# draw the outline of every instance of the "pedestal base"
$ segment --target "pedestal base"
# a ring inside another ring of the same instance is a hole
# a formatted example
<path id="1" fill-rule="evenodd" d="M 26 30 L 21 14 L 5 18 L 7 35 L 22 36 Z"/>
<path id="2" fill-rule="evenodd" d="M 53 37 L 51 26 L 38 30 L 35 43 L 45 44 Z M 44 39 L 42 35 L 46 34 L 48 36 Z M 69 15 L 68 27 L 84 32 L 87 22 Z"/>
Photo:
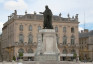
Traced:
<path id="1" fill-rule="evenodd" d="M 43 29 L 39 31 L 38 36 L 38 44 L 35 56 L 35 61 L 58 61 L 59 59 L 59 51 L 57 45 L 57 40 L 55 39 L 57 39 L 55 30 L 53 29 Z"/>
<path id="2" fill-rule="evenodd" d="M 35 60 L 40 61 L 58 61 L 58 57 L 59 58 L 57 54 L 42 54 L 44 55 L 40 55 L 36 56 Z"/>

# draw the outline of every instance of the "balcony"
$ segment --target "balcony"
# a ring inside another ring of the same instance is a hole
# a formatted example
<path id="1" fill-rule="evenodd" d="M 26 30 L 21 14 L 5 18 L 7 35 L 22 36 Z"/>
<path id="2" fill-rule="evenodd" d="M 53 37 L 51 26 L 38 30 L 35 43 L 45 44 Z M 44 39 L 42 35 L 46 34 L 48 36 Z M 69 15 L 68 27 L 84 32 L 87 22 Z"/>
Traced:
<path id="1" fill-rule="evenodd" d="M 20 43 L 22 42 L 16 42 L 16 44 L 14 45 L 19 46 L 37 46 L 37 43 L 36 42 L 32 43 L 33 42 L 30 43 L 26 42 Z"/>
<path id="2" fill-rule="evenodd" d="M 70 47 L 72 45 L 69 43 L 65 44 L 61 43 L 59 43 L 58 46 L 61 47 Z"/>

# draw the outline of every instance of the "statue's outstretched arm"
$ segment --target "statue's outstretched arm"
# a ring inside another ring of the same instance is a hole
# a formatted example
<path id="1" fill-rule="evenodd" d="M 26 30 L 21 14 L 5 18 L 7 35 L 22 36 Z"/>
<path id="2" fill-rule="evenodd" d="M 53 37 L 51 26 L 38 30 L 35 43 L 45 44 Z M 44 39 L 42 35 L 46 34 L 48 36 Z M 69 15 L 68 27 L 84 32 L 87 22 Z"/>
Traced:
<path id="1" fill-rule="evenodd" d="M 39 12 L 40 14 L 44 14 L 44 12 Z"/>

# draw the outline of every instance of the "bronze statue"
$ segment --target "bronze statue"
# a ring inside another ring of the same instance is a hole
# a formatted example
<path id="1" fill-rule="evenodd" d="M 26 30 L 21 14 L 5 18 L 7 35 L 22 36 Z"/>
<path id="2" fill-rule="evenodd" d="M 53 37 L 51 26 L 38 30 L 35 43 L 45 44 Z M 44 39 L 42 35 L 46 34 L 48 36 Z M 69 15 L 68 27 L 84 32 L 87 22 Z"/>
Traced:
<path id="1" fill-rule="evenodd" d="M 44 15 L 44 16 L 43 29 L 53 29 L 52 22 L 52 13 L 50 9 L 49 10 L 48 6 L 45 6 L 45 9 L 47 9 L 43 12 L 41 12 L 39 13 Z"/>

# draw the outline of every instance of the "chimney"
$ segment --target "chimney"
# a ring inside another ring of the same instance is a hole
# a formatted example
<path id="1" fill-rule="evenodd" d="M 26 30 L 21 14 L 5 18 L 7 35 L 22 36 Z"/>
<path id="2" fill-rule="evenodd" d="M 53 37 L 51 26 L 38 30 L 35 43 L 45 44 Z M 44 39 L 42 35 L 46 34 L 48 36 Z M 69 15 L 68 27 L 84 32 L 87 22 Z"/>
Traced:
<path id="1" fill-rule="evenodd" d="M 84 33 L 88 33 L 89 32 L 88 29 L 84 29 Z"/>

